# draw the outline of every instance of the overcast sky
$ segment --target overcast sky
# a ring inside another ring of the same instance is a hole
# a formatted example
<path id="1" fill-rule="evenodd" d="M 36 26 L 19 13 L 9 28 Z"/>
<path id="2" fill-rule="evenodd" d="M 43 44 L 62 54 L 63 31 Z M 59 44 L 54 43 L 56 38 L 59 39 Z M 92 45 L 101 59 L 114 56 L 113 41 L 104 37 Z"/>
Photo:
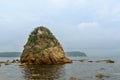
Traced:
<path id="1" fill-rule="evenodd" d="M 61 43 L 64 48 L 65 51 L 80 51 L 84 52 L 88 55 L 106 55 L 110 54 L 111 55 L 115 55 L 120 54 L 120 0 L 0 0 L 0 50 L 1 52 L 6 51 L 22 51 L 23 47 L 27 40 L 28 36 L 33 29 L 38 26 L 45 26 L 51 30 Z"/>

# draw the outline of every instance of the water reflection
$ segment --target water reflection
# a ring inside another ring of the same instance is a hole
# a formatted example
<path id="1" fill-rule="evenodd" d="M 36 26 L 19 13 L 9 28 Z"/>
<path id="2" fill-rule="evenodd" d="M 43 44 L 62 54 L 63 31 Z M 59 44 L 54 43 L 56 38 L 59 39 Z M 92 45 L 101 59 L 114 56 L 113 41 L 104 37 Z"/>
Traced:
<path id="1" fill-rule="evenodd" d="M 30 65 L 26 67 L 23 69 L 23 72 L 25 80 L 48 80 L 61 79 L 64 75 L 65 74 L 64 69 L 64 65 Z"/>

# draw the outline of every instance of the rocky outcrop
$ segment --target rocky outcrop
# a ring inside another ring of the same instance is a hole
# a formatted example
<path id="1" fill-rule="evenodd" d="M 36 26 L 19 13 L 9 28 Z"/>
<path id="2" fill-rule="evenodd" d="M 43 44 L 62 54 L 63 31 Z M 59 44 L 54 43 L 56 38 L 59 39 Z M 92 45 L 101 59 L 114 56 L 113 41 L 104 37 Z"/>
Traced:
<path id="1" fill-rule="evenodd" d="M 21 63 L 34 64 L 62 64 L 72 62 L 71 60 L 66 57 L 63 49 L 61 45 L 56 38 L 50 31 L 50 30 L 44 27 L 37 27 L 37 29 L 36 27 L 32 33 L 31 31 L 31 35 L 30 33 L 27 43 L 25 44 L 23 52 L 20 59 L 21 61 Z"/>

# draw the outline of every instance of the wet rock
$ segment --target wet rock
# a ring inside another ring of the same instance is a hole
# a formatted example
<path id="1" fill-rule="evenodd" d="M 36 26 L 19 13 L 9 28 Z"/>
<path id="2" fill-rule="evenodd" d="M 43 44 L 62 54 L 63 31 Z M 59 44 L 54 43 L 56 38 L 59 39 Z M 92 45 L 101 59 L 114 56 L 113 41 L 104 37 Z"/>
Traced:
<path id="1" fill-rule="evenodd" d="M 21 67 L 25 67 L 27 65 L 24 63 L 18 65 Z"/>
<path id="2" fill-rule="evenodd" d="M 78 61 L 83 62 L 87 60 L 85 59 L 82 59 Z"/>
<path id="3" fill-rule="evenodd" d="M 77 80 L 77 78 L 75 77 L 71 77 L 70 80 Z"/>
<path id="4" fill-rule="evenodd" d="M 95 77 L 101 79 L 106 77 L 106 78 L 110 77 L 103 74 L 96 74 Z"/>
<path id="5" fill-rule="evenodd" d="M 115 61 L 111 60 L 106 60 L 106 63 L 115 63 Z"/>
<path id="6" fill-rule="evenodd" d="M 98 60 L 96 61 L 97 63 L 102 62 L 111 63 L 115 63 L 115 61 L 111 60 Z"/>
<path id="7" fill-rule="evenodd" d="M 94 61 L 87 61 L 92 63 Z"/>
<path id="8" fill-rule="evenodd" d="M 4 61 L 0 61 L 0 64 L 5 63 Z"/>
<path id="9" fill-rule="evenodd" d="M 15 61 L 19 63 L 21 61 L 19 59 L 15 59 L 17 60 Z"/>
<path id="10" fill-rule="evenodd" d="M 102 61 L 98 60 L 95 62 L 98 63 Z"/>
<path id="11" fill-rule="evenodd" d="M 73 61 L 69 59 L 65 56 L 65 55 L 64 51 L 61 45 L 56 38 L 50 31 L 50 30 L 44 27 L 36 27 L 38 28 L 34 28 L 36 29 L 32 32 L 31 33 L 29 36 L 27 43 L 25 44 L 23 52 L 20 58 L 21 63 L 32 64 L 59 64 L 70 63 Z"/>
<path id="12" fill-rule="evenodd" d="M 8 60 L 3 64 L 8 65 L 10 65 L 12 63 Z"/>
<path id="13" fill-rule="evenodd" d="M 16 63 L 16 60 L 13 60 L 12 63 Z"/>

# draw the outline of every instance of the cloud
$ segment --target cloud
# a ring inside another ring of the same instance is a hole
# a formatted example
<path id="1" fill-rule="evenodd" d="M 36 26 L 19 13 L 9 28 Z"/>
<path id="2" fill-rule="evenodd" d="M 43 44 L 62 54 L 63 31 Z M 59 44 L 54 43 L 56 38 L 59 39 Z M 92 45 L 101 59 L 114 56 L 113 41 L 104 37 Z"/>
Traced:
<path id="1" fill-rule="evenodd" d="M 83 8 L 88 5 L 88 2 L 90 1 L 86 0 L 75 0 L 77 1 L 69 0 L 53 0 L 49 1 L 49 4 L 47 5 L 50 5 L 55 8 L 63 8 L 61 9 L 69 8 L 69 9 L 74 7 L 75 9 L 75 7 L 78 8 Z"/>
<path id="2" fill-rule="evenodd" d="M 77 43 L 82 44 L 78 46 L 84 49 L 87 48 L 87 50 L 91 51 L 89 50 L 92 49 L 93 51 L 96 50 L 98 51 L 99 50 L 105 49 L 109 51 L 113 49 L 117 48 L 118 45 L 116 44 L 118 44 L 120 39 L 118 35 L 120 34 L 120 33 L 117 29 L 119 28 L 114 29 L 116 28 L 113 29 L 108 27 L 102 27 L 100 23 L 96 22 L 83 22 L 78 25 L 78 29 L 76 33 L 80 36 L 79 37 L 77 36 L 78 37 L 74 40 L 76 40 L 76 45 Z"/>
<path id="3" fill-rule="evenodd" d="M 81 29 L 82 28 L 83 29 L 90 28 L 88 29 L 92 28 L 95 29 L 93 28 L 98 28 L 99 26 L 100 25 L 96 22 L 82 22 L 77 26 Z"/>
<path id="4" fill-rule="evenodd" d="M 81 22 L 78 26 L 78 31 L 79 29 L 80 33 L 86 36 L 89 35 L 89 36 L 98 38 L 98 34 L 100 37 L 102 33 L 103 35 L 104 31 L 104 30 L 98 22 Z"/>

